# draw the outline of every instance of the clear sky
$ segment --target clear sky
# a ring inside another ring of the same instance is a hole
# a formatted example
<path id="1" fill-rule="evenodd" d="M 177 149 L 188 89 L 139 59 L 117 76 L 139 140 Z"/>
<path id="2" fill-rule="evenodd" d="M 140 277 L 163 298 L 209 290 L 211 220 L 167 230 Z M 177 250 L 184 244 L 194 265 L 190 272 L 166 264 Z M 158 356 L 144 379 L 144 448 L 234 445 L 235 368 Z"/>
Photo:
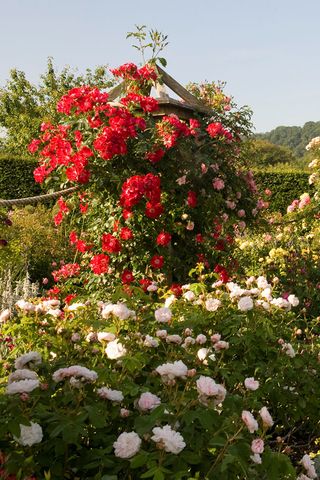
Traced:
<path id="1" fill-rule="evenodd" d="M 168 61 L 167 71 L 184 85 L 189 81 L 223 80 L 227 82 L 226 93 L 233 95 L 239 105 L 249 105 L 254 111 L 253 121 L 257 131 L 266 131 L 280 125 L 303 125 L 307 120 L 320 121 L 320 0 L 110 0 L 0 0 L 0 85 L 4 86 L 11 68 L 23 70 L 31 81 L 37 83 L 40 75 L 45 70 L 47 57 L 52 55 L 56 66 L 60 69 L 67 65 L 77 68 L 81 72 L 102 64 L 116 66 L 128 61 L 140 62 L 139 56 L 125 37 L 127 32 L 133 30 L 135 24 L 145 24 L 168 35 L 170 43 L 164 54 Z"/>

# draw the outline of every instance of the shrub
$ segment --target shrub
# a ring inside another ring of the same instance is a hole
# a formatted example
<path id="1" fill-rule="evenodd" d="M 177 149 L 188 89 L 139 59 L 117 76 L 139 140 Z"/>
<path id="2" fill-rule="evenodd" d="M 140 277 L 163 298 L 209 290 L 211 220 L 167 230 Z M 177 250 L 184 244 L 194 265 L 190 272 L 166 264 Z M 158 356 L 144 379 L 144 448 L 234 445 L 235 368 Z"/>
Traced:
<path id="1" fill-rule="evenodd" d="M 36 162 L 32 160 L 27 160 L 23 158 L 18 158 L 3 154 L 0 157 L 0 198 L 5 199 L 21 198 L 40 194 L 41 188 L 34 182 L 33 171 L 36 165 Z"/>
<path id="2" fill-rule="evenodd" d="M 272 194 L 270 198 L 270 203 L 269 210 L 275 212 L 286 213 L 287 208 L 291 201 L 300 197 L 300 195 L 306 191 L 310 190 L 310 186 L 308 182 L 309 175 L 308 173 L 288 172 L 263 172 L 259 171 L 254 173 L 254 177 L 257 183 L 258 188 L 262 191 L 266 189 L 271 190 Z"/>
<path id="3" fill-rule="evenodd" d="M 296 472 L 285 452 L 291 452 L 295 461 L 312 448 L 314 439 L 319 435 L 318 398 L 320 392 L 318 382 L 319 364 L 314 345 L 316 331 L 305 330 L 303 336 L 296 336 L 296 328 L 306 325 L 288 310 L 299 302 L 293 294 L 288 300 L 273 297 L 272 288 L 264 277 L 260 277 L 243 287 L 232 282 L 223 287 L 220 281 L 208 292 L 203 284 L 192 284 L 184 287 L 182 297 L 169 296 L 164 303 L 158 300 L 155 293 L 145 294 L 141 291 L 124 303 L 123 298 L 115 295 L 112 304 L 100 303 L 100 314 L 94 303 L 74 303 L 60 311 L 57 300 L 32 303 L 17 302 L 18 316 L 3 325 L 2 332 L 15 345 L 7 356 L 2 374 L 9 383 L 1 398 L 0 430 L 6 470 L 21 477 L 30 475 L 55 480 L 63 478 L 100 479 L 148 478 L 173 480 L 180 479 L 296 479 Z M 135 432 L 126 439 L 124 432 Z"/>
<path id="4" fill-rule="evenodd" d="M 69 258 L 63 229 L 58 231 L 55 227 L 52 220 L 52 209 L 39 204 L 37 207 L 29 206 L 22 208 L 15 208 L 8 213 L 3 212 L 0 218 L 0 239 L 7 243 L 0 246 L 0 271 L 5 271 L 10 268 L 13 279 L 22 278 L 28 271 L 32 281 L 41 281 L 43 277 L 49 277 L 52 270 L 52 263 L 53 259 L 58 261 L 63 258 Z"/>
<path id="5" fill-rule="evenodd" d="M 54 274 L 56 279 L 75 276 L 77 284 L 85 285 L 92 291 L 106 285 L 147 283 L 158 279 L 168 283 L 185 281 L 190 269 L 200 261 L 207 266 L 220 268 L 227 260 L 232 247 L 234 232 L 245 227 L 258 212 L 254 180 L 240 160 L 241 137 L 249 132 L 248 112 L 244 110 L 217 111 L 185 121 L 174 115 L 158 116 L 158 102 L 148 94 L 158 75 L 154 65 L 147 65 L 140 69 L 131 63 L 113 70 L 114 75 L 124 79 L 122 97 L 116 106 L 108 102 L 108 94 L 89 87 L 73 89 L 58 102 L 58 109 L 63 116 L 60 125 L 43 124 L 41 137 L 30 144 L 30 149 L 42 158 L 34 174 L 37 181 L 77 185 L 82 188 L 70 200 L 58 202 L 60 210 L 54 219 L 58 226 L 67 216 L 72 217 L 70 243 L 78 253 L 79 261 L 69 269 Z M 225 279 L 228 272 L 223 268 Z"/>

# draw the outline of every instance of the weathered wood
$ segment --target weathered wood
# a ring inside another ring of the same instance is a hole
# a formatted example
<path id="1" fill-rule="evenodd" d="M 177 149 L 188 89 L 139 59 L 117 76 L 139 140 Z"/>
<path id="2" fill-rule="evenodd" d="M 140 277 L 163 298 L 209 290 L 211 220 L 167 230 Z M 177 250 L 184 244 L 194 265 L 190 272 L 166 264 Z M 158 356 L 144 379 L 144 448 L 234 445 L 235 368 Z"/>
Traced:
<path id="1" fill-rule="evenodd" d="M 119 97 L 123 92 L 124 88 L 124 83 L 126 82 L 121 82 L 120 84 L 116 86 L 108 92 L 108 100 L 111 101 L 112 101 Z"/>
<path id="2" fill-rule="evenodd" d="M 208 110 L 208 108 L 203 102 L 198 99 L 187 90 L 172 77 L 168 74 L 160 67 L 157 64 L 157 68 L 163 82 L 167 86 L 175 93 L 179 96 L 185 101 L 191 105 L 201 107 L 201 109 Z"/>

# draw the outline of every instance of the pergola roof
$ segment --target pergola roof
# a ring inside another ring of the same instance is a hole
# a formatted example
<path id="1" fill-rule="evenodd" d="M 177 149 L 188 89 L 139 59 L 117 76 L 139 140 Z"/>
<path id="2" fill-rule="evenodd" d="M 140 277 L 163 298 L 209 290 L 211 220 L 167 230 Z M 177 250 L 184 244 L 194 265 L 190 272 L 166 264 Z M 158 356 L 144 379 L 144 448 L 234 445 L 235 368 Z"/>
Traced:
<path id="1" fill-rule="evenodd" d="M 187 90 L 179 83 L 159 66 L 155 65 L 162 83 L 158 82 L 155 87 L 158 95 L 156 98 L 159 104 L 159 110 L 155 111 L 155 116 L 160 116 L 167 115 L 171 113 L 177 114 L 180 118 L 190 118 L 194 113 L 211 115 L 213 113 L 211 108 L 206 105 Z M 109 101 L 115 101 L 123 92 L 125 82 L 122 82 L 111 90 L 109 93 Z M 180 99 L 176 99 L 169 96 L 167 92 L 166 87 L 172 90 Z"/>

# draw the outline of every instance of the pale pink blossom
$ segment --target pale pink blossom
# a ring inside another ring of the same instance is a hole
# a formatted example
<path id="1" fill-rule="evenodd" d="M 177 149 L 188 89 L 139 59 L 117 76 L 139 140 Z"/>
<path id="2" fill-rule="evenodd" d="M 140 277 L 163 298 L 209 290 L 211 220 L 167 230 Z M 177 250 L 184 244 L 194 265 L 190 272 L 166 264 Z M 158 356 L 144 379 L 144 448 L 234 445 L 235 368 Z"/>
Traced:
<path id="1" fill-rule="evenodd" d="M 241 209 L 237 212 L 238 217 L 240 218 L 244 218 L 246 215 L 246 214 L 245 210 Z"/>
<path id="2" fill-rule="evenodd" d="M 245 379 L 244 384 L 247 389 L 253 391 L 257 390 L 259 387 L 259 381 L 257 381 L 253 378 L 255 377 L 249 377 Z M 259 453 L 261 452 L 257 452 L 255 453 Z"/>
<path id="3" fill-rule="evenodd" d="M 310 455 L 305 454 L 302 458 L 301 462 L 300 462 L 305 469 L 306 469 L 308 477 L 309 477 L 312 479 L 313 479 L 317 478 L 317 474 L 315 470 L 314 463 L 314 461 L 308 456 Z"/>
<path id="4" fill-rule="evenodd" d="M 176 182 L 178 185 L 182 185 L 186 184 L 186 178 L 187 178 L 185 174 L 184 176 L 180 177 L 176 180 Z"/>
<path id="5" fill-rule="evenodd" d="M 120 434 L 118 438 L 113 445 L 115 452 L 114 452 L 116 457 L 126 459 L 133 457 L 139 451 L 141 444 L 141 440 L 137 433 L 133 432 L 124 432 Z"/>
<path id="6" fill-rule="evenodd" d="M 168 343 L 179 344 L 179 346 L 182 342 L 182 339 L 180 335 L 174 334 L 170 335 L 167 335 L 166 338 L 166 342 Z"/>
<path id="7" fill-rule="evenodd" d="M 207 341 L 207 337 L 203 334 L 199 334 L 196 338 L 196 340 L 195 338 L 196 343 L 201 344 L 199 345 L 206 343 Z"/>
<path id="8" fill-rule="evenodd" d="M 253 462 L 257 464 L 261 464 L 262 462 L 261 456 L 258 454 L 256 453 L 250 456 L 250 457 Z"/>
<path id="9" fill-rule="evenodd" d="M 254 439 L 251 444 L 251 451 L 255 454 L 262 454 L 264 450 L 264 441 L 260 438 L 256 439 Z"/>
<path id="10" fill-rule="evenodd" d="M 222 336 L 218 333 L 214 334 L 210 337 L 212 343 L 215 343 L 220 341 L 221 337 Z"/>
<path id="11" fill-rule="evenodd" d="M 109 342 L 106 348 L 105 349 L 106 354 L 109 359 L 117 359 L 122 357 L 126 355 L 127 351 L 125 347 L 123 345 L 119 340 L 115 340 L 110 342 Z"/>
<path id="12" fill-rule="evenodd" d="M 186 228 L 187 230 L 192 231 L 194 228 L 194 222 L 190 221 L 189 221 L 186 226 Z"/>
<path id="13" fill-rule="evenodd" d="M 162 307 L 158 309 L 154 311 L 154 313 L 156 321 L 160 322 L 161 323 L 169 323 L 172 317 L 172 313 L 170 309 L 166 307 Z"/>
<path id="14" fill-rule="evenodd" d="M 152 410 L 161 404 L 161 400 L 158 396 L 153 394 L 149 392 L 146 392 L 142 393 L 137 403 L 139 409 L 143 412 L 150 411 Z"/>
<path id="15" fill-rule="evenodd" d="M 225 185 L 224 181 L 221 178 L 217 177 L 218 178 L 213 179 L 212 185 L 215 190 L 219 191 L 223 189 L 224 189 Z"/>
<path id="16" fill-rule="evenodd" d="M 211 311 L 217 311 L 220 306 L 221 306 L 221 302 L 219 299 L 209 298 L 205 301 L 205 306 L 206 310 Z"/>
<path id="17" fill-rule="evenodd" d="M 214 343 L 213 347 L 215 351 L 226 350 L 224 349 L 229 349 L 229 342 L 223 341 L 224 340 L 220 340 L 215 343 Z"/>
<path id="18" fill-rule="evenodd" d="M 109 388 L 105 387 L 102 387 L 97 390 L 97 392 L 98 396 L 104 399 L 107 399 L 114 402 L 120 403 L 124 398 L 123 394 L 122 392 L 117 390 L 113 390 Z"/>
<path id="19" fill-rule="evenodd" d="M 243 410 L 241 416 L 243 421 L 247 427 L 250 433 L 254 433 L 259 428 L 258 423 L 255 419 L 253 415 L 249 411 Z"/>
<path id="20" fill-rule="evenodd" d="M 260 409 L 259 413 L 263 423 L 263 426 L 268 428 L 273 426 L 274 422 L 267 408 L 265 406 Z"/>
<path id="21" fill-rule="evenodd" d="M 166 338 L 167 334 L 167 330 L 157 330 L 156 332 L 156 336 L 159 338 Z"/>
<path id="22" fill-rule="evenodd" d="M 254 306 L 252 298 L 247 296 L 243 296 L 238 302 L 238 309 L 242 311 L 247 311 L 253 309 L 253 305 Z"/>
<path id="23" fill-rule="evenodd" d="M 226 203 L 227 208 L 232 209 L 230 210 L 234 210 L 236 207 L 236 203 L 233 201 L 227 200 Z"/>
<path id="24" fill-rule="evenodd" d="M 98 332 L 97 335 L 98 341 L 102 343 L 103 342 L 108 342 L 113 341 L 116 339 L 116 335 L 114 333 L 108 332 Z"/>
<path id="25" fill-rule="evenodd" d="M 163 427 L 157 427 L 153 428 L 152 433 L 154 434 L 151 438 L 154 442 L 158 444 L 159 448 L 163 448 L 168 453 L 178 454 L 184 449 L 186 445 L 182 436 L 180 433 L 173 430 L 170 425 L 166 425 Z"/>

